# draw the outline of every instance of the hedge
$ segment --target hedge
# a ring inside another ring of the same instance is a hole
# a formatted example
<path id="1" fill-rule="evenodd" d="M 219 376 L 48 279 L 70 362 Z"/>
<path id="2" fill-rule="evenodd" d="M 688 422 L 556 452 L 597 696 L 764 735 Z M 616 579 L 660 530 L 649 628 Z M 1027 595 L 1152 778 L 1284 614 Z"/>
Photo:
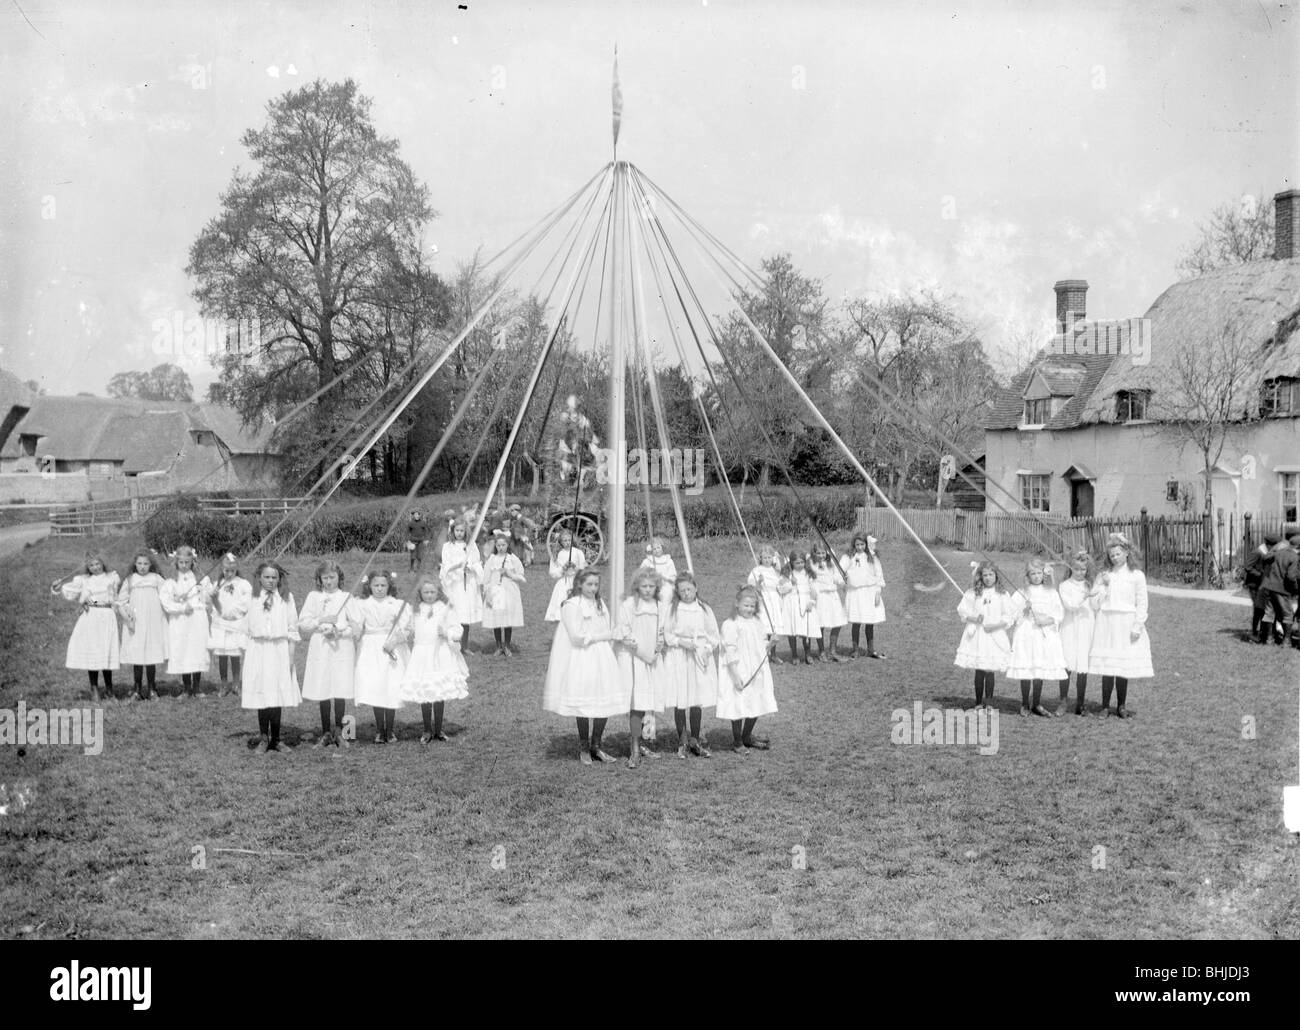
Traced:
<path id="1" fill-rule="evenodd" d="M 374 551 L 399 509 L 400 501 L 395 501 L 329 507 L 306 522 L 310 507 L 291 515 L 261 550 L 277 551 L 289 540 L 288 554 L 326 554 L 353 550 Z M 229 551 L 242 555 L 248 553 L 280 520 L 280 516 L 233 516 L 170 505 L 153 515 L 144 526 L 146 545 L 166 554 L 182 544 L 190 544 L 201 554 L 214 556 Z M 762 504 L 751 490 L 740 506 L 750 535 L 757 539 L 813 539 L 808 518 L 788 493 L 765 495 Z M 688 496 L 682 497 L 684 522 L 691 538 L 737 536 L 739 531 L 729 499 L 724 496 Z M 843 495 L 807 497 L 804 503 L 815 524 L 826 533 L 852 530 L 862 495 L 846 491 Z M 626 537 L 629 542 L 643 542 L 647 536 L 644 508 L 629 490 L 625 512 Z M 662 495 L 651 500 L 656 534 L 673 539 L 678 533 L 670 500 Z M 405 544 L 405 527 L 403 523 L 385 545 L 385 551 L 401 551 Z M 545 531 L 546 523 L 540 507 L 524 509 Z"/>

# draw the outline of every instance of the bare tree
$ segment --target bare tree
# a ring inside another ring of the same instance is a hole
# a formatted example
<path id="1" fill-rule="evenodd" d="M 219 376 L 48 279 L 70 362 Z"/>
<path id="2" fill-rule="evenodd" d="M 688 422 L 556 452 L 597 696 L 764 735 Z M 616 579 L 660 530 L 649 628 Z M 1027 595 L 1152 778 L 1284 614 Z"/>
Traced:
<path id="1" fill-rule="evenodd" d="M 1154 396 L 1153 412 L 1168 423 L 1181 448 L 1191 446 L 1200 454 L 1204 492 L 1204 512 L 1208 523 L 1213 513 L 1213 474 L 1229 439 L 1242 429 L 1251 412 L 1253 398 L 1250 392 L 1255 382 L 1261 343 L 1251 339 L 1244 327 L 1232 321 L 1210 334 L 1184 341 L 1172 356 L 1164 372 L 1168 387 Z M 1201 578 L 1219 578 L 1209 533 L 1205 535 Z"/>
<path id="2" fill-rule="evenodd" d="M 1174 267 L 1182 278 L 1194 278 L 1223 267 L 1271 258 L 1274 251 L 1274 206 L 1251 195 L 1243 195 L 1238 201 L 1221 204 L 1199 228 L 1200 235 L 1186 251 Z"/>
<path id="3" fill-rule="evenodd" d="M 996 379 L 980 343 L 967 323 L 948 302 L 929 293 L 876 300 L 856 299 L 844 304 L 840 335 L 846 379 L 841 395 L 849 443 L 885 476 L 894 500 L 899 502 L 915 470 L 938 473 L 934 449 L 946 450 L 945 437 L 970 447 L 978 438 L 982 417 Z M 878 384 L 905 409 L 878 400 Z"/>

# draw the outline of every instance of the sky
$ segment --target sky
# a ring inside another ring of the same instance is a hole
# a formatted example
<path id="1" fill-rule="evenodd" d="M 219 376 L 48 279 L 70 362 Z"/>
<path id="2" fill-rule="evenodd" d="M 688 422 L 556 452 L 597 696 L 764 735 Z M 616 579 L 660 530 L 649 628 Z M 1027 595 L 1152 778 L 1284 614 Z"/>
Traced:
<path id="1" fill-rule="evenodd" d="M 912 2 L 812 3 L 724 0 L 533 2 L 248 2 L 8 0 L 0 11 L 0 139 L 0 365 L 54 393 L 102 392 L 114 373 L 177 360 L 202 392 L 215 374 L 203 358 L 186 355 L 173 328 L 201 317 L 185 273 L 189 249 L 245 155 L 239 137 L 265 121 L 267 101 L 314 79 L 356 79 L 381 133 L 395 137 L 439 214 L 426 231 L 435 270 L 449 276 L 480 247 L 491 254 L 515 238 L 610 160 L 610 81 L 616 43 L 625 108 L 618 156 L 633 162 L 750 265 L 784 251 L 833 301 L 931 289 L 951 299 L 975 323 L 994 356 L 1051 333 L 1055 280 L 1086 278 L 1090 318 L 1137 317 L 1177 278 L 1175 264 L 1215 206 L 1261 202 L 1297 185 L 1300 43 L 1293 3 Z"/>

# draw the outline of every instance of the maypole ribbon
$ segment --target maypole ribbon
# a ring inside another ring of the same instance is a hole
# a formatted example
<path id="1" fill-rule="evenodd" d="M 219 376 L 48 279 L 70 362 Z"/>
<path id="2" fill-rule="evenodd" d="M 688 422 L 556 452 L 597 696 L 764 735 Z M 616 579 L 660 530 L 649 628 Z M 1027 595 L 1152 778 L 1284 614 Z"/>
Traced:
<path id="1" fill-rule="evenodd" d="M 615 160 L 617 155 L 617 146 L 621 123 L 623 107 L 623 98 L 618 74 L 617 45 L 614 46 L 614 58 L 612 92 L 612 130 L 614 154 Z"/>

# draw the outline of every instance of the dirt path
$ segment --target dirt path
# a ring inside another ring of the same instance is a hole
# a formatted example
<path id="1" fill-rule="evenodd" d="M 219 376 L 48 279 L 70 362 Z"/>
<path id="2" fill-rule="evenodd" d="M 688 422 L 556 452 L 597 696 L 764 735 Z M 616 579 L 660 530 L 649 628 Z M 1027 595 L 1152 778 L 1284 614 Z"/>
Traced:
<path id="1" fill-rule="evenodd" d="M 50 526 L 48 522 L 38 522 L 0 528 L 0 559 L 20 551 L 29 543 L 42 539 L 49 534 Z"/>

